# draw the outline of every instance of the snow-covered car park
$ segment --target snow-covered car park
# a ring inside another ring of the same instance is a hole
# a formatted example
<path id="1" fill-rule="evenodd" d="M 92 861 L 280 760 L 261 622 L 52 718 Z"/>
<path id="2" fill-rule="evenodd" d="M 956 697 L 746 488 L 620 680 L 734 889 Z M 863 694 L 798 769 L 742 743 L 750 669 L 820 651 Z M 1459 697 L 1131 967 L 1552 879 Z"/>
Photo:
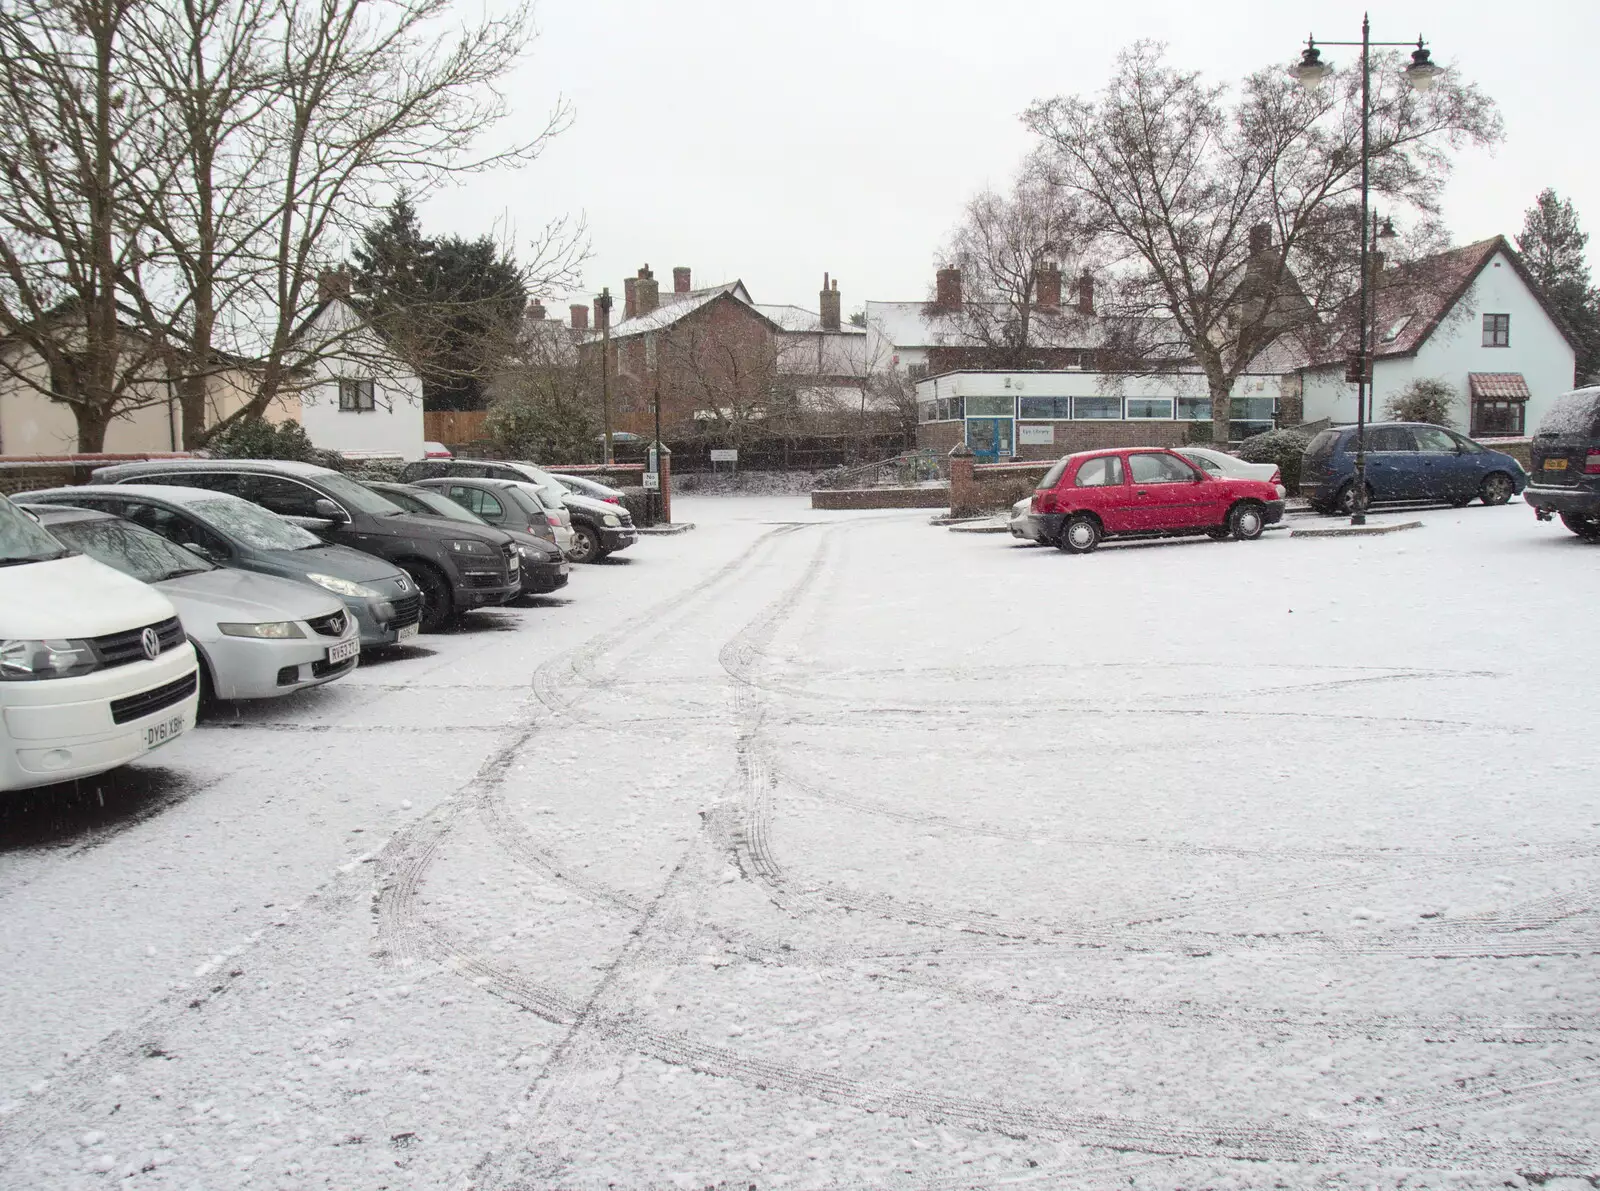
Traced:
<path id="1" fill-rule="evenodd" d="M 538 607 L 495 609 L 288 699 L 237 706 L 134 765 L 78 786 L 9 796 L 1 812 L 0 1185 L 6 1188 L 467 1188 L 1580 1187 L 1600 1175 L 1599 801 L 1593 775 L 1595 547 L 1513 503 L 1406 513 L 1423 527 L 1385 536 L 1112 542 L 1089 557 L 930 526 L 926 511 L 814 512 L 794 498 L 679 497 L 673 510 L 694 532 L 642 541 L 626 556 Z"/>

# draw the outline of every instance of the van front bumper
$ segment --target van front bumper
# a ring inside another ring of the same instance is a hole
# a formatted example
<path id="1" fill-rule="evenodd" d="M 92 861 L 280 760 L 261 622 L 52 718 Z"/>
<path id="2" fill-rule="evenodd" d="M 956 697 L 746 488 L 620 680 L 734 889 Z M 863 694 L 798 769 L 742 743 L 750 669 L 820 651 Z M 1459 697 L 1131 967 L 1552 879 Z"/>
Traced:
<path id="1" fill-rule="evenodd" d="M 0 790 L 19 790 L 92 776 L 131 762 L 194 728 L 198 696 L 198 672 L 194 650 L 187 642 L 152 661 L 120 666 L 77 677 L 0 683 Z"/>

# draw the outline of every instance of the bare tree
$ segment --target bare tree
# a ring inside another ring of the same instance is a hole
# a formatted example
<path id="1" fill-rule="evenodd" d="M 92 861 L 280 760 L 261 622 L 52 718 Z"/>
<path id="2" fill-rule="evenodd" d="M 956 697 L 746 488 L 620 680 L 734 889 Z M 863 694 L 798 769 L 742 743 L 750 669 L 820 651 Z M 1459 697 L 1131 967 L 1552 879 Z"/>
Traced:
<path id="1" fill-rule="evenodd" d="M 951 335 L 960 345 L 983 348 L 987 367 L 1024 368 L 1047 362 L 1038 357 L 1038 348 L 1054 345 L 1061 338 L 1061 263 L 1083 260 L 1089 236 L 1075 195 L 1054 184 L 1046 173 L 1029 164 L 1005 195 L 988 189 L 969 200 L 941 255 L 948 265 L 961 270 L 962 302 L 960 312 L 943 312 L 934 298 L 928 313 L 955 315 Z M 1042 292 L 1048 284 L 1054 293 Z"/>
<path id="2" fill-rule="evenodd" d="M 367 351 L 364 319 L 345 320 L 319 341 L 302 333 L 322 297 L 317 280 L 341 260 L 353 233 L 403 185 L 415 196 L 467 174 L 529 162 L 570 117 L 565 104 L 506 141 L 489 142 L 511 109 L 498 84 L 526 53 L 534 33 L 528 5 L 440 33 L 460 19 L 451 0 L 172 0 L 20 0 L 0 13 L 0 144 L 14 146 L 0 161 L 0 329 L 45 359 L 48 368 L 14 368 L 16 376 L 75 408 L 83 449 L 98 449 L 106 422 L 173 383 L 182 404 L 185 446 L 197 446 L 230 422 L 260 416 L 281 396 L 313 381 L 317 359 Z M 207 395 L 218 372 L 247 370 L 243 399 L 220 423 L 208 421 Z"/>
<path id="3" fill-rule="evenodd" d="M 119 206 L 118 194 L 160 181 L 162 146 L 149 98 L 120 78 L 124 48 L 141 11 L 131 0 L 82 0 L 61 5 L 45 0 L 20 0 L 0 7 L 0 331 L 12 348 L 0 354 L 1 373 L 71 407 L 82 448 L 99 450 L 111 419 L 166 398 L 152 366 L 160 346 L 124 334 L 121 278 L 138 264 L 144 227 Z"/>
<path id="4" fill-rule="evenodd" d="M 1278 340 L 1315 324 L 1317 314 L 1338 309 L 1360 278 L 1355 261 L 1363 231 L 1353 214 L 1360 183 L 1360 77 L 1351 71 L 1325 91 L 1303 91 L 1279 68 L 1251 75 L 1236 94 L 1169 65 L 1160 46 L 1143 41 L 1121 54 L 1114 77 L 1099 99 L 1064 97 L 1036 102 L 1024 120 L 1041 141 L 1038 163 L 1058 185 L 1079 198 L 1113 264 L 1112 310 L 1141 332 L 1131 367 L 1142 353 L 1168 366 L 1181 357 L 1203 369 L 1212 401 L 1213 438 L 1227 441 L 1233 383 L 1247 367 Z M 1450 71 L 1425 93 L 1403 86 L 1395 56 L 1377 53 L 1374 63 L 1370 146 L 1371 189 L 1396 215 L 1434 217 L 1451 164 L 1448 148 L 1498 141 L 1502 126 L 1492 101 Z"/>

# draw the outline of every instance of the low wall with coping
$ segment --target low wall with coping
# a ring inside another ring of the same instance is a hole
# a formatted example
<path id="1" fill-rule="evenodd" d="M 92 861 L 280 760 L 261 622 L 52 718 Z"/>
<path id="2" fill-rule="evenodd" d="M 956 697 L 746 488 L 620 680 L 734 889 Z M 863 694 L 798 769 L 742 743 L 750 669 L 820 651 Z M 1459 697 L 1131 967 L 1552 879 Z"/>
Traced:
<path id="1" fill-rule="evenodd" d="M 943 485 L 935 487 L 879 487 L 863 489 L 820 489 L 811 491 L 811 507 L 815 509 L 928 508 L 947 508 L 950 503 L 949 489 Z"/>

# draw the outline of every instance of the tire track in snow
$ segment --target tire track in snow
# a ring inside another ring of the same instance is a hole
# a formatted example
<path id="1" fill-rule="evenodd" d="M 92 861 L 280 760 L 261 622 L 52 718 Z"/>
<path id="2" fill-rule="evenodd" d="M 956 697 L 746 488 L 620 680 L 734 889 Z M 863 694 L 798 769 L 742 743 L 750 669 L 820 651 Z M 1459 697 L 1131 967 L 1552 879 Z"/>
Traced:
<path id="1" fill-rule="evenodd" d="M 730 842 L 737 865 L 782 910 L 800 916 L 827 910 L 870 914 L 901 923 L 993 938 L 1083 947 L 1209 955 L 1221 949 L 1340 955 L 1386 954 L 1414 958 L 1505 958 L 1535 955 L 1583 955 L 1600 953 L 1600 936 L 1533 940 L 1525 937 L 1506 947 L 1500 937 L 1526 933 L 1551 923 L 1513 922 L 1476 931 L 1451 924 L 1438 928 L 1328 936 L 1320 933 L 1139 931 L 1130 937 L 1129 930 L 1142 924 L 1136 919 L 1083 919 L 1057 923 L 1011 918 L 972 908 L 953 910 L 821 881 L 796 883 L 774 853 L 771 834 L 776 776 L 767 763 L 760 730 L 768 713 L 760 673 L 771 638 L 822 573 L 829 541 L 825 535 L 813 559 L 793 584 L 719 651 L 719 660 L 733 682 L 733 703 L 741 724 L 736 758 L 743 794 Z M 1184 913 L 1253 904 L 1273 894 L 1217 900 L 1186 909 Z M 1295 892 L 1356 887 L 1375 883 L 1365 876 L 1300 886 Z M 1433 871 L 1454 866 L 1437 863 L 1418 867 Z M 1594 855 L 1594 848 L 1584 848 L 1579 855 Z M 1502 863 L 1498 856 L 1482 863 Z"/>

